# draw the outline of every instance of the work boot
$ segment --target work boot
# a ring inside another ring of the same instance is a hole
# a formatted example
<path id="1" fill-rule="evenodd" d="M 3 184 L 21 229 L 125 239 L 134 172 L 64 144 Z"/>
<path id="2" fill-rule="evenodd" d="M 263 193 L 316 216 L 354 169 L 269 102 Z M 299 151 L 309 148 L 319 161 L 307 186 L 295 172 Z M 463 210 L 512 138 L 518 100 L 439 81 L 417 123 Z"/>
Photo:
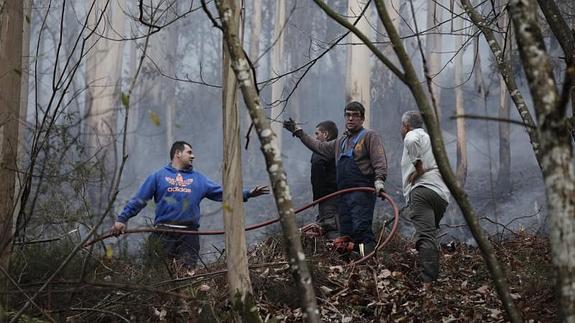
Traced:
<path id="1" fill-rule="evenodd" d="M 422 282 L 427 283 L 434 281 L 438 278 L 439 272 L 439 255 L 437 249 L 426 248 L 422 248 L 419 250 L 419 254 L 421 265 L 422 270 L 420 276 Z"/>

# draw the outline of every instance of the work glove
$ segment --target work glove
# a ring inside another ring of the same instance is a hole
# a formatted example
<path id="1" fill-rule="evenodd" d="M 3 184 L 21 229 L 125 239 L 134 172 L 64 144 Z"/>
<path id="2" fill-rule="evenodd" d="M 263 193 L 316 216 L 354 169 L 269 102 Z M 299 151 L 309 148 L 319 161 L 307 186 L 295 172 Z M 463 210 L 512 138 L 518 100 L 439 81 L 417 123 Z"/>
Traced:
<path id="1" fill-rule="evenodd" d="M 294 136 L 296 131 L 302 129 L 298 127 L 295 121 L 291 118 L 287 119 L 289 120 L 284 120 L 283 123 L 283 127 L 287 130 L 292 133 L 293 137 Z"/>
<path id="2" fill-rule="evenodd" d="M 378 179 L 374 182 L 375 194 L 378 195 L 381 193 L 385 193 L 385 187 L 384 182 L 382 179 Z"/>

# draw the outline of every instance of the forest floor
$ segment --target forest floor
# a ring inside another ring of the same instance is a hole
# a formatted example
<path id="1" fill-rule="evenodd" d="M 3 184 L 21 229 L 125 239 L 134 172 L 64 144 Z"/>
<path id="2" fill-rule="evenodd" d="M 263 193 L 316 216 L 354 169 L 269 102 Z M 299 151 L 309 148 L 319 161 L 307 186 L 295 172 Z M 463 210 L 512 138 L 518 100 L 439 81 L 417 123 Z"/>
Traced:
<path id="1" fill-rule="evenodd" d="M 441 275 L 431 290 L 424 291 L 417 279 L 417 256 L 411 241 L 397 237 L 374 258 L 361 265 L 352 266 L 333 251 L 329 241 L 305 237 L 303 242 L 311 269 L 322 322 L 505 322 L 506 316 L 479 250 L 454 243 L 442 247 Z M 80 281 L 76 278 L 60 277 L 36 300 L 36 304 L 57 321 L 80 322 L 162 321 L 169 322 L 229 322 L 233 320 L 226 279 L 224 258 L 192 274 L 168 272 L 169 266 L 159 265 L 150 270 L 142 264 L 134 265 L 136 259 L 97 260 L 97 267 Z M 499 260 L 504 266 L 514 301 L 526 322 L 554 322 L 558 320 L 556 301 L 553 289 L 555 281 L 551 262 L 549 245 L 546 238 L 520 232 L 504 242 L 493 242 Z M 250 250 L 251 279 L 260 316 L 268 322 L 297 322 L 303 320 L 299 297 L 282 251 L 281 239 L 269 238 Z M 31 294 L 39 285 L 38 279 L 20 272 L 21 288 Z M 31 307 L 27 315 L 42 320 L 47 316 L 40 313 L 35 307 Z M 24 303 L 25 298 L 15 297 L 11 299 L 11 308 L 17 309 Z M 77 276 L 79 272 L 71 270 L 66 275 Z"/>

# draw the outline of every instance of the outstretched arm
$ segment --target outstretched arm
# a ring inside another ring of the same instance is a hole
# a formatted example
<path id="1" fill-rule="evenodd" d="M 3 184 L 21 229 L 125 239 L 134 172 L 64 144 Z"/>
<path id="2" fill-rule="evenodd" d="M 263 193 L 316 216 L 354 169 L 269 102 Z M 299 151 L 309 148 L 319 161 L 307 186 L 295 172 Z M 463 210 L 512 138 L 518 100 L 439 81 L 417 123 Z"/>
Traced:
<path id="1" fill-rule="evenodd" d="M 322 142 L 312 137 L 307 134 L 298 126 L 294 120 L 291 118 L 283 122 L 283 127 L 287 130 L 291 132 L 293 136 L 298 137 L 307 148 L 321 155 L 328 157 L 334 157 L 335 155 L 336 139 L 328 142 Z"/>

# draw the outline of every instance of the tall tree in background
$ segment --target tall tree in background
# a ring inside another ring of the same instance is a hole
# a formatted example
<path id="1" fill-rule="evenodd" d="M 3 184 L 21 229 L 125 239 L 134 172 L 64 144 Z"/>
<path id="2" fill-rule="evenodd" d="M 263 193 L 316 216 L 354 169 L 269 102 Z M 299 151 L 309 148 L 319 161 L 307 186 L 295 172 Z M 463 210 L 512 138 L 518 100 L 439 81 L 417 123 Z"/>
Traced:
<path id="1" fill-rule="evenodd" d="M 510 128 L 510 124 L 507 122 L 499 122 L 499 169 L 497 177 L 497 187 L 502 192 L 508 192 L 511 188 L 511 173 L 510 169 L 511 165 Z M 505 60 L 511 62 L 511 56 L 512 34 L 509 25 L 509 18 L 506 10 L 501 12 L 497 24 L 501 29 L 499 42 L 504 45 L 502 54 Z M 499 106 L 499 118 L 503 120 L 510 120 L 510 106 L 509 93 L 503 76 L 499 74 L 500 93 Z M 507 0 L 498 0 L 496 3 L 497 9 L 502 10 L 505 8 L 508 2 Z"/>
<path id="2" fill-rule="evenodd" d="M 284 43 L 286 22 L 286 0 L 277 0 L 275 3 L 275 11 L 273 41 L 275 42 L 271 50 L 271 73 L 270 78 L 277 78 L 272 84 L 271 95 L 271 112 L 272 128 L 278 139 L 279 148 L 281 151 L 282 143 L 282 134 L 283 130 L 282 126 L 281 117 L 283 110 L 282 96 L 284 88 L 284 77 L 277 77 L 282 75 L 285 71 L 284 52 Z"/>
<path id="3" fill-rule="evenodd" d="M 0 63 L 0 101 L 0 178 L 3 178 L 0 182 L 0 266 L 7 270 L 9 265 L 11 250 L 11 243 L 13 235 L 13 223 L 14 209 L 16 205 L 15 194 L 18 141 L 21 101 L 20 103 L 22 68 L 22 46 L 23 36 L 24 2 L 20 0 L 0 0 Z M 5 291 L 7 280 L 4 275 L 0 275 L 0 291 Z M 0 308 L 3 301 L 3 297 L 0 301 Z"/>
<path id="4" fill-rule="evenodd" d="M 30 38 L 32 7 L 32 0 L 24 0 L 23 3 L 25 19 L 23 19 L 22 59 L 21 91 L 20 100 L 20 111 L 18 135 L 17 164 L 15 194 L 16 203 L 13 214 L 13 219 L 16 219 L 21 207 L 21 200 L 20 198 L 23 191 L 23 184 L 25 180 L 24 172 L 20 171 L 20 170 L 25 168 L 26 153 L 27 149 L 26 144 L 26 129 L 25 125 L 28 111 L 28 95 L 30 68 L 30 62 L 29 58 L 30 54 Z"/>
<path id="5" fill-rule="evenodd" d="M 155 0 L 138 2 L 142 13 L 140 20 L 146 25 L 142 27 L 150 30 L 151 34 L 148 40 L 140 78 L 136 86 L 130 107 L 133 113 L 132 117 L 137 118 L 133 124 L 135 131 L 130 133 L 128 140 L 133 144 L 128 146 L 130 155 L 143 154 L 146 158 L 131 159 L 132 167 L 139 169 L 146 169 L 150 160 L 166 160 L 166 151 L 173 142 L 167 143 L 168 137 L 168 129 L 174 125 L 168 125 L 168 119 L 175 120 L 169 116 L 174 113 L 167 107 L 173 107 L 174 96 L 169 87 L 174 87 L 173 81 L 161 75 L 173 75 L 174 63 L 168 60 L 172 55 L 167 54 L 174 50 L 168 46 L 171 37 L 161 32 L 156 32 L 160 28 L 168 29 L 174 26 L 163 26 L 174 15 L 173 1 Z M 147 140 L 136 140 L 137 136 L 144 136 Z M 145 42 L 140 40 L 138 46 Z"/>
<path id="6" fill-rule="evenodd" d="M 399 112 L 402 107 L 398 104 L 394 107 L 389 104 L 391 99 L 397 98 L 396 86 L 396 79 L 393 74 L 386 67 L 381 64 L 375 64 L 372 71 L 371 80 L 371 88 L 374 95 L 372 104 L 376 108 L 371 111 L 372 120 L 371 127 L 373 128 L 382 129 L 386 120 L 389 115 L 391 106 Z M 387 36 L 383 25 L 380 20 L 377 20 L 377 30 L 376 39 L 383 54 L 391 59 L 395 63 L 392 46 Z M 399 0 L 385 1 L 385 4 L 388 9 L 393 24 L 399 31 L 402 18 L 399 13 L 401 2 Z"/>
<path id="7" fill-rule="evenodd" d="M 346 91 L 346 98 L 347 102 L 354 101 L 358 101 L 362 103 L 365 108 L 365 118 L 364 125 L 367 129 L 371 127 L 371 95 L 370 91 L 371 71 L 371 65 L 369 61 L 370 50 L 362 44 L 359 38 L 355 35 L 351 33 L 348 37 L 350 46 L 347 46 L 347 60 Z M 353 23 L 363 11 L 365 5 L 364 1 L 358 0 L 348 0 L 348 19 Z M 371 28 L 367 19 L 371 11 L 368 8 L 361 19 L 357 22 L 356 27 L 365 34 L 368 34 Z"/>
<path id="8" fill-rule="evenodd" d="M 227 46 L 224 38 L 223 43 L 223 90 L 222 94 L 223 110 L 223 155 L 224 159 L 223 172 L 223 211 L 225 234 L 225 246 L 227 265 L 227 275 L 231 300 L 235 307 L 246 322 L 252 322 L 261 321 L 257 311 L 253 311 L 255 303 L 252 293 L 252 289 L 248 266 L 246 239 L 244 230 L 245 224 L 245 217 L 243 205 L 240 132 L 239 112 L 237 102 L 237 81 L 231 66 L 231 60 Z M 230 5 L 230 28 L 234 34 L 240 34 L 241 19 L 240 14 L 240 0 L 231 0 Z"/>
<path id="9" fill-rule="evenodd" d="M 92 197 L 95 206 L 103 205 L 108 198 L 104 192 L 109 192 L 109 187 L 105 187 L 107 180 L 113 178 L 115 166 L 114 159 L 116 147 L 115 135 L 117 131 L 116 127 L 117 121 L 117 110 L 120 105 L 121 78 L 123 50 L 123 42 L 113 40 L 123 38 L 125 19 L 122 11 L 126 4 L 125 0 L 96 0 L 89 19 L 90 29 L 95 29 L 99 37 L 90 38 L 88 46 L 92 47 L 86 61 L 86 80 L 87 86 L 86 105 L 87 117 L 86 124 L 88 136 L 88 146 L 91 156 L 95 156 L 99 162 L 100 172 L 99 176 L 103 181 L 92 193 L 97 195 Z M 105 22 L 98 21 L 105 16 Z"/>
<path id="10" fill-rule="evenodd" d="M 169 148 L 176 139 L 174 132 L 178 128 L 177 117 L 177 99 L 176 92 L 178 83 L 174 80 L 165 78 L 162 81 L 165 86 L 166 130 L 166 146 Z M 177 22 L 169 26 L 170 30 L 165 37 L 166 45 L 165 49 L 169 49 L 164 52 L 165 56 L 162 61 L 166 63 L 160 67 L 162 70 L 162 74 L 171 76 L 176 74 L 178 63 L 179 34 L 180 35 L 178 22 Z M 171 6 L 172 10 L 177 13 L 179 8 L 179 2 L 175 1 Z"/>
<path id="11" fill-rule="evenodd" d="M 463 98 L 463 90 L 464 86 L 463 77 L 463 57 L 465 49 L 463 46 L 463 40 L 464 22 L 462 17 L 460 16 L 462 12 L 460 5 L 456 4 L 454 7 L 454 18 L 455 48 L 460 51 L 456 54 L 455 61 L 454 74 L 455 108 L 456 115 L 463 115 L 465 114 Z M 457 134 L 457 158 L 456 175 L 459 186 L 463 188 L 466 182 L 468 165 L 467 144 L 466 135 L 465 118 L 459 118 L 456 120 Z"/>
<path id="12" fill-rule="evenodd" d="M 428 0 L 427 3 L 426 37 L 425 56 L 427 60 L 427 64 L 429 76 L 432 80 L 431 88 L 433 97 L 439 118 L 437 119 L 441 120 L 441 88 L 438 83 L 439 81 L 439 73 L 442 67 L 442 58 L 441 54 L 442 48 L 442 28 L 441 24 L 443 19 L 442 15 L 443 11 L 442 7 L 441 0 Z"/>

